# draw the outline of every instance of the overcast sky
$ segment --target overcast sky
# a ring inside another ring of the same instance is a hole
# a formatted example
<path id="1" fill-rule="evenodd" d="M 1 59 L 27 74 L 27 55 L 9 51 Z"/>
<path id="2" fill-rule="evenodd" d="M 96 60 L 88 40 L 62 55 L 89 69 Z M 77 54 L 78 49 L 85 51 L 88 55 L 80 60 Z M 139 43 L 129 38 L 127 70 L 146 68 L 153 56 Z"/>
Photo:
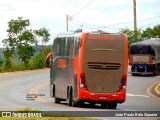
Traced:
<path id="1" fill-rule="evenodd" d="M 23 19 L 29 19 L 31 24 L 30 27 L 32 29 L 38 29 L 44 27 L 50 30 L 51 36 L 53 38 L 57 32 L 66 32 L 66 15 L 69 14 L 69 31 L 75 30 L 79 28 L 86 29 L 99 29 L 104 30 L 108 32 L 117 32 L 124 28 L 128 28 L 133 30 L 133 0 L 0 0 L 0 46 L 2 46 L 1 40 L 8 37 L 6 31 L 8 27 L 8 22 L 12 19 L 16 19 L 19 17 L 23 17 Z M 151 27 L 160 24 L 160 0 L 137 0 L 137 27 L 142 28 Z M 48 44 L 52 43 L 51 39 Z"/>

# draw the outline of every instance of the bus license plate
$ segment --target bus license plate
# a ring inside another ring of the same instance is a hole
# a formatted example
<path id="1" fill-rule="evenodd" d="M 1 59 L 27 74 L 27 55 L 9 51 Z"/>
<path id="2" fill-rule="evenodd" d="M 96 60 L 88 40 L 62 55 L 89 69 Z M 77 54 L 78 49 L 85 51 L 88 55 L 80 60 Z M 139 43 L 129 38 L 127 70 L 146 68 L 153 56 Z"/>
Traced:
<path id="1" fill-rule="evenodd" d="M 139 68 L 144 68 L 141 66 L 139 66 Z"/>

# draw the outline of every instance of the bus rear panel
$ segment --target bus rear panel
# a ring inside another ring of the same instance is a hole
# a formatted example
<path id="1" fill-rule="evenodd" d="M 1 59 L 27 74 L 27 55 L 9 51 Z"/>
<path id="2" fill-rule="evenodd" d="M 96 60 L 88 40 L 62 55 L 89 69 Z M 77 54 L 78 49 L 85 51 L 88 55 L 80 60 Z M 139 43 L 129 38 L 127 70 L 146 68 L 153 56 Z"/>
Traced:
<path id="1" fill-rule="evenodd" d="M 81 64 L 82 67 L 79 80 L 80 82 L 81 83 L 81 76 L 84 76 L 85 85 L 84 86 L 85 89 L 81 88 L 81 84 L 79 86 L 80 87 L 79 92 L 79 99 L 83 100 L 94 101 L 104 101 L 118 102 L 120 103 L 125 101 L 126 97 L 126 91 L 125 91 L 126 84 L 123 86 L 124 90 L 122 90 L 122 83 L 124 78 L 125 80 L 127 75 L 126 71 L 127 67 L 126 61 L 127 55 L 126 51 L 127 51 L 124 36 L 120 35 L 108 34 L 87 34 L 86 37 L 85 41 L 83 41 L 82 45 L 84 46 L 84 50 L 82 56 L 83 60 Z"/>

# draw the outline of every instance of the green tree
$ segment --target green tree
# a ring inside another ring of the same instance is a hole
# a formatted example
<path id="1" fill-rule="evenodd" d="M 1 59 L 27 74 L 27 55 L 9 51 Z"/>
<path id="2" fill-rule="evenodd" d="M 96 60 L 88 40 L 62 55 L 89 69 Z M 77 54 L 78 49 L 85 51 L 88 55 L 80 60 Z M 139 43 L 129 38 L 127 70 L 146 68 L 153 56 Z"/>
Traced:
<path id="1" fill-rule="evenodd" d="M 45 54 L 46 57 L 51 51 L 52 50 L 48 47 L 44 47 L 44 49 L 43 47 L 41 53 Z"/>
<path id="2" fill-rule="evenodd" d="M 144 30 L 143 29 L 142 35 L 143 39 L 148 39 L 156 37 L 155 36 L 154 32 L 152 28 L 149 27 L 147 28 Z"/>
<path id="3" fill-rule="evenodd" d="M 4 61 L 5 65 L 5 69 L 8 71 L 11 71 L 13 68 L 12 61 L 11 60 L 14 54 L 14 52 L 13 48 L 10 48 L 10 45 L 8 43 L 9 40 L 11 45 L 12 43 L 12 42 L 11 38 L 6 39 L 2 40 L 2 43 L 4 43 L 5 51 L 4 49 L 3 54 L 5 59 L 5 63 Z"/>
<path id="4" fill-rule="evenodd" d="M 12 64 L 11 59 L 13 56 L 13 50 L 12 50 L 8 48 L 7 47 L 5 51 L 3 51 L 3 54 L 5 58 L 5 67 L 7 70 L 8 71 L 12 71 L 13 67 Z"/>
<path id="5" fill-rule="evenodd" d="M 128 38 L 128 42 L 130 47 L 130 44 L 140 41 L 141 41 L 142 38 L 141 35 L 142 37 L 141 32 L 140 30 L 137 30 L 136 34 L 134 31 L 130 30 L 127 28 L 123 29 L 119 32 L 125 34 L 126 34 Z"/>
<path id="6" fill-rule="evenodd" d="M 156 37 L 160 38 L 160 25 L 156 25 L 158 26 L 154 26 L 153 30 L 155 37 Z"/>
<path id="7" fill-rule="evenodd" d="M 3 42 L 6 45 L 4 46 L 8 46 L 12 52 L 12 54 L 16 50 L 18 51 L 19 59 L 23 61 L 25 65 L 25 66 L 27 70 L 28 64 L 28 62 L 31 57 L 32 56 L 34 51 L 30 44 L 31 44 L 35 41 L 35 37 L 32 30 L 28 30 L 27 28 L 30 24 L 29 20 L 28 19 L 24 20 L 23 19 L 22 17 L 18 17 L 18 19 L 17 20 L 13 20 L 12 18 L 12 20 L 8 22 L 8 30 L 7 28 L 8 35 L 8 39 L 4 39 Z"/>
<path id="8" fill-rule="evenodd" d="M 25 67 L 28 68 L 28 64 L 29 60 L 31 57 L 31 55 L 32 57 L 35 51 L 32 46 L 31 46 L 27 44 L 28 45 L 23 46 L 19 46 L 22 47 L 17 49 L 19 49 L 18 54 L 19 54 L 19 58 L 23 61 L 24 61 Z"/>
<path id="9" fill-rule="evenodd" d="M 43 43 L 47 43 L 48 42 L 50 38 L 50 34 L 48 29 L 44 28 L 40 28 L 39 30 L 34 30 L 34 33 L 43 40 L 41 40 L 42 42 L 42 46 L 43 48 Z M 36 49 L 37 48 L 38 40 L 35 41 L 36 45 Z"/>
<path id="10" fill-rule="evenodd" d="M 0 67 L 2 67 L 3 61 L 0 57 Z"/>

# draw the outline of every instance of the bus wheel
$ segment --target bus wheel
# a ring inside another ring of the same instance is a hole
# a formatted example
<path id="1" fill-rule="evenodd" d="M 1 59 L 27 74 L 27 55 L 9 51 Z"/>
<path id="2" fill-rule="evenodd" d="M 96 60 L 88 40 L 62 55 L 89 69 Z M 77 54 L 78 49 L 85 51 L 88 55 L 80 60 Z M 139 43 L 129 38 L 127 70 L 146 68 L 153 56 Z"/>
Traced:
<path id="1" fill-rule="evenodd" d="M 117 105 L 117 103 L 109 103 L 108 105 L 108 109 L 116 109 Z"/>
<path id="2" fill-rule="evenodd" d="M 55 98 L 55 103 L 60 103 L 60 99 L 59 98 Z"/>
<path id="3" fill-rule="evenodd" d="M 101 107 L 103 108 L 107 108 L 107 103 L 101 103 Z"/>
<path id="4" fill-rule="evenodd" d="M 94 107 L 95 106 L 95 102 L 89 102 L 92 107 Z"/>
<path id="5" fill-rule="evenodd" d="M 158 72 L 156 68 L 153 73 L 153 76 L 158 76 Z"/>
<path id="6" fill-rule="evenodd" d="M 71 96 L 70 92 L 71 94 L 71 92 L 68 88 L 67 93 L 67 102 L 68 106 L 71 106 L 72 105 Z"/>
<path id="7" fill-rule="evenodd" d="M 158 76 L 159 72 L 158 71 L 158 67 L 159 66 L 155 65 L 153 73 L 154 76 Z"/>
<path id="8" fill-rule="evenodd" d="M 138 75 L 135 73 L 130 74 L 133 76 L 134 76 Z"/>
<path id="9" fill-rule="evenodd" d="M 73 107 L 77 106 L 77 101 L 76 103 L 73 99 L 73 92 L 71 90 L 70 93 L 67 95 L 69 95 L 68 98 L 68 104 L 69 106 L 73 106 Z"/>
<path id="10" fill-rule="evenodd" d="M 73 99 L 73 93 L 72 91 L 70 97 L 71 95 L 71 106 L 75 107 L 76 106 L 78 105 L 77 102 L 76 103 Z"/>

